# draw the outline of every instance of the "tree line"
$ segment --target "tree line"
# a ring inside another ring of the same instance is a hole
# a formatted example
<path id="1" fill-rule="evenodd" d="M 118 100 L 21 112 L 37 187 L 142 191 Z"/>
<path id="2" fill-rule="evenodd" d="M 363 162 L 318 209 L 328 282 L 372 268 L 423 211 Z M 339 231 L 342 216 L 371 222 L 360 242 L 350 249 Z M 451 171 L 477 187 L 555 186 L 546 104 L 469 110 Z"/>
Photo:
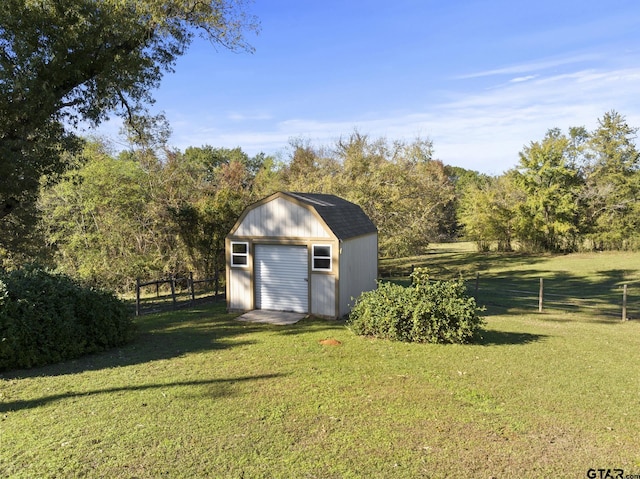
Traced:
<path id="1" fill-rule="evenodd" d="M 458 213 L 466 237 L 475 241 L 481 250 L 487 250 L 493 242 L 501 250 L 510 251 L 516 245 L 522 249 L 535 251 L 566 252 L 581 250 L 639 249 L 640 208 L 638 203 L 640 188 L 640 156 L 635 143 L 637 128 L 629 126 L 623 116 L 617 112 L 611 111 L 604 114 L 593 131 L 588 131 L 583 127 L 571 127 L 566 134 L 557 128 L 549 129 L 543 139 L 532 142 L 520 152 L 518 165 L 499 177 L 475 176 L 472 181 L 464 181 L 460 188 Z"/>
<path id="2" fill-rule="evenodd" d="M 3 235 L 0 244 L 5 267 L 37 260 L 90 283 L 117 289 L 129 289 L 137 277 L 154 277 L 171 272 L 194 271 L 199 277 L 211 277 L 224 269 L 224 238 L 246 206 L 280 190 L 331 193 L 360 205 L 379 228 L 380 255 L 396 257 L 423 254 L 431 241 L 474 240 L 481 251 L 492 247 L 506 251 L 518 248 L 530 251 L 574 251 L 582 249 L 638 249 L 638 193 L 640 186 L 639 155 L 634 142 L 636 132 L 618 112 L 607 112 L 599 121 L 595 131 L 572 127 L 567 134 L 552 128 L 543 138 L 524 147 L 516 167 L 497 177 L 446 165 L 433 158 L 433 145 L 429 140 L 397 141 L 371 137 L 356 131 L 328 146 L 317 147 L 302 139 L 292 140 L 286 153 L 277 158 L 261 154 L 251 157 L 238 148 L 192 147 L 182 151 L 167 146 L 168 131 L 162 122 L 152 123 L 143 142 L 138 137 L 134 147 L 117 154 L 102 141 L 86 140 L 82 149 L 65 160 L 73 166 L 52 183 L 43 178 L 27 235 Z"/>
<path id="3" fill-rule="evenodd" d="M 395 142 L 370 138 L 357 132 L 339 141 L 332 150 L 315 148 L 303 140 L 292 140 L 287 154 L 280 158 L 260 154 L 251 157 L 238 148 L 191 147 L 181 151 L 166 146 L 166 130 L 155 128 L 146 141 L 126 151 L 115 153 L 102 141 L 86 140 L 81 152 L 65 160 L 72 166 L 52 183 L 43 178 L 37 202 L 27 219 L 15 214 L 16 225 L 21 221 L 25 235 L 8 235 L 0 238 L 0 254 L 6 268 L 35 260 L 94 284 L 117 289 L 130 289 L 136 277 L 154 277 L 162 274 L 192 271 L 201 277 L 212 277 L 224 268 L 224 239 L 243 210 L 250 204 L 277 191 L 309 191 L 334 193 L 360 204 L 379 227 L 381 251 L 389 255 L 404 255 L 423 250 L 431 239 L 448 236 L 453 216 L 454 187 L 442 162 L 431 160 L 431 143 L 427 141 Z"/>

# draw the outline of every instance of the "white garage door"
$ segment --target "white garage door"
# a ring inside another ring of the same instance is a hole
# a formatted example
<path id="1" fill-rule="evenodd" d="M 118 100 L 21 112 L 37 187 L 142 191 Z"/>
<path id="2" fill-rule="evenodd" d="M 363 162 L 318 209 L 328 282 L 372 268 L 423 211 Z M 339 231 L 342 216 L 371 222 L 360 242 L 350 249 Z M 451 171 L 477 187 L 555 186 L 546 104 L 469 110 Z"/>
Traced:
<path id="1" fill-rule="evenodd" d="M 274 245 L 256 245 L 255 254 L 255 271 L 256 305 L 257 309 L 263 309 L 283 311 L 291 311 L 303 313 L 308 312 L 308 255 L 306 246 Z"/>

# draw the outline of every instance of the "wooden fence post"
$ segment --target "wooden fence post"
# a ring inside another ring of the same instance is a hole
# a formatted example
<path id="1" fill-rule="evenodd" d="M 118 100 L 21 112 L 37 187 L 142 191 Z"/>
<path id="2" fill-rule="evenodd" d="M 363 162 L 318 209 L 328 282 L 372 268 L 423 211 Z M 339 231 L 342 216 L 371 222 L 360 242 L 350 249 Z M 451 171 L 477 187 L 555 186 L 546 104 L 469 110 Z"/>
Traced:
<path id="1" fill-rule="evenodd" d="M 622 313 L 622 321 L 626 321 L 627 319 L 627 284 L 623 284 L 623 292 Z"/>
<path id="2" fill-rule="evenodd" d="M 174 307 L 175 307 L 177 300 L 176 302 L 175 285 L 175 278 L 173 274 L 170 275 L 170 280 L 171 294 Z"/>
<path id="3" fill-rule="evenodd" d="M 137 278 L 136 281 L 136 313 L 135 311 L 136 316 L 140 316 L 140 278 Z"/>
<path id="4" fill-rule="evenodd" d="M 195 293 L 193 276 L 193 272 L 189 272 L 189 283 L 191 291 L 191 300 L 194 301 L 195 301 Z"/>
<path id="5" fill-rule="evenodd" d="M 543 293 L 544 291 L 543 278 L 540 278 L 539 295 L 539 301 L 538 308 L 539 312 L 542 312 L 543 310 Z"/>

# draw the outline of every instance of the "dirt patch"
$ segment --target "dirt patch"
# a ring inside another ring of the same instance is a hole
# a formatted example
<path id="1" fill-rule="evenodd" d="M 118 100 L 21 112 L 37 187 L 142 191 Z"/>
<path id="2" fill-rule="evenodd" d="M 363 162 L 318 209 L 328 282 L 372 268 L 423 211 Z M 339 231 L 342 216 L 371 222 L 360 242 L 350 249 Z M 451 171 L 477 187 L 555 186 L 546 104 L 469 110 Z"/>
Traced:
<path id="1" fill-rule="evenodd" d="M 330 346 L 336 346 L 341 345 L 341 342 L 333 338 L 329 338 L 331 339 L 324 339 L 319 341 L 319 342 L 321 345 Z"/>

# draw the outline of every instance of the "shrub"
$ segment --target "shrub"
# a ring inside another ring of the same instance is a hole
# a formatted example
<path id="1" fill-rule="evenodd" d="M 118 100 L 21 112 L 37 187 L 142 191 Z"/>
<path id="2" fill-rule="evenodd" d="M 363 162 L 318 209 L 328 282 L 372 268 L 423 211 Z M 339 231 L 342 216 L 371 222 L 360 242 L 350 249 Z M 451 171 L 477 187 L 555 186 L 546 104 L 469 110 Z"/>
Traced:
<path id="1" fill-rule="evenodd" d="M 51 273 L 36 267 L 28 267 L 8 273 L 0 272 L 0 370 L 30 367 L 57 362 L 124 344 L 133 337 L 133 323 L 126 305 L 110 293 L 85 287 L 66 276 Z"/>
<path id="2" fill-rule="evenodd" d="M 465 343 L 471 340 L 483 324 L 483 320 L 478 314 L 479 310 L 473 297 L 467 296 L 463 280 L 445 281 L 430 281 L 426 268 L 417 268 L 412 275 L 413 286 L 405 287 L 390 283 L 379 283 L 376 290 L 363 293 L 356 301 L 349 318 L 349 325 L 356 334 L 401 341 L 439 343 Z"/>

